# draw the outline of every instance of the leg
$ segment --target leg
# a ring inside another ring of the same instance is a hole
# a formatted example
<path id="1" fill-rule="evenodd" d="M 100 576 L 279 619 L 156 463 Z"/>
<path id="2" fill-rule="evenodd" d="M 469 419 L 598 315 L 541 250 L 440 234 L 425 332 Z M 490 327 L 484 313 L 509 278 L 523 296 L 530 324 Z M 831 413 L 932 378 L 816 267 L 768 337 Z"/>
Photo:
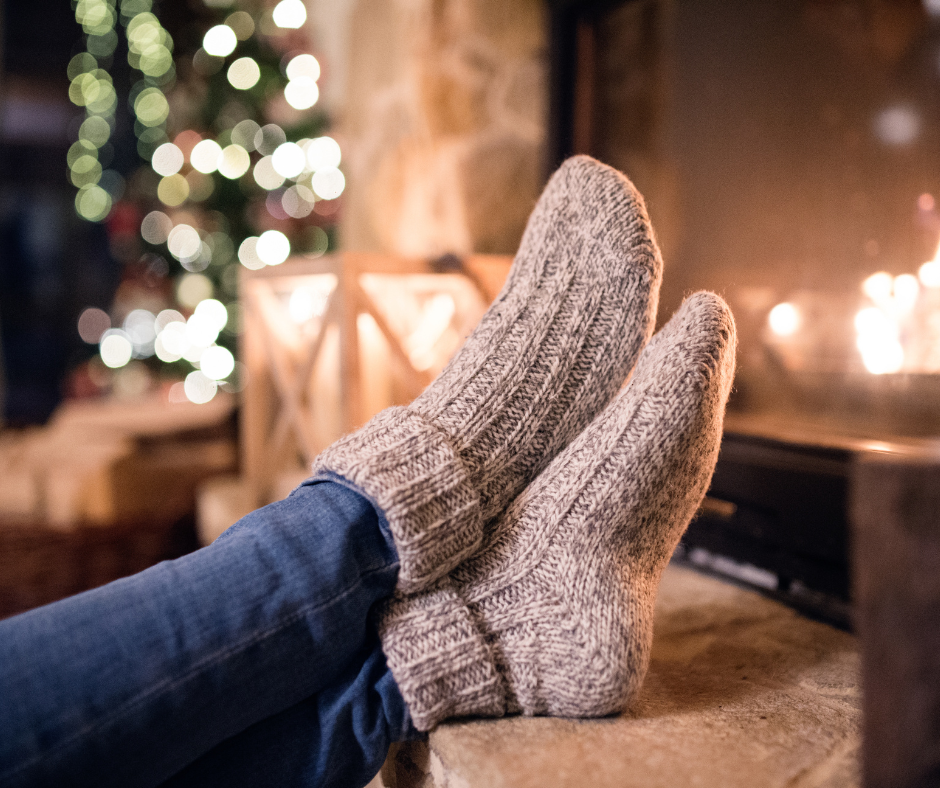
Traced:
<path id="1" fill-rule="evenodd" d="M 276 785 L 282 788 L 361 788 L 377 773 L 392 742 L 413 738 L 416 734 L 403 699 L 388 669 L 377 638 L 373 636 L 362 657 L 330 687 L 310 698 L 222 743 L 165 783 L 161 788 L 254 788 L 261 785 Z"/>
<path id="2" fill-rule="evenodd" d="M 224 740 L 314 694 L 338 679 L 368 641 L 368 609 L 395 588 L 398 559 L 384 523 L 366 500 L 343 485 L 324 483 L 300 487 L 287 499 L 247 515 L 212 546 L 103 587 L 0 622 L 0 785 L 143 786 L 158 784 Z"/>

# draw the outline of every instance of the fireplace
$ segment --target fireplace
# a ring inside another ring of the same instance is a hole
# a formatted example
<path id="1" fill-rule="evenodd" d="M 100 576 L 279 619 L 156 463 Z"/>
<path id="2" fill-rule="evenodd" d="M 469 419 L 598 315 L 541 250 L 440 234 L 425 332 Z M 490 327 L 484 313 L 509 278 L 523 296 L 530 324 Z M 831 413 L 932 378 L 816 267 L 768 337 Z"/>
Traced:
<path id="1" fill-rule="evenodd" d="M 859 457 L 875 451 L 918 456 L 932 452 L 940 429 L 940 209 L 940 3 L 930 0 L 760 0 L 756 2 L 637 0 L 625 2 L 557 2 L 551 11 L 551 97 L 549 162 L 552 167 L 571 153 L 587 152 L 627 172 L 645 195 L 667 262 L 659 319 L 665 320 L 689 291 L 705 288 L 719 292 L 731 303 L 739 325 L 738 377 L 729 410 L 722 453 L 709 498 L 683 544 L 686 557 L 768 589 L 829 618 L 845 620 L 849 593 L 846 502 L 851 472 Z"/>

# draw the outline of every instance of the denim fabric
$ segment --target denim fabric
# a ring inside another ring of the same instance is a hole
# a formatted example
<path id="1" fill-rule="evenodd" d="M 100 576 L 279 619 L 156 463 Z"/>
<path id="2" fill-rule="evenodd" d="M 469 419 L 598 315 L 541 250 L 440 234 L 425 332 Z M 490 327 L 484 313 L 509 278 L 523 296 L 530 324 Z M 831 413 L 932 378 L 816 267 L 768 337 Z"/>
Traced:
<path id="1" fill-rule="evenodd" d="M 367 649 L 367 657 L 356 662 L 345 674 L 328 688 L 291 708 L 257 724 L 224 742 L 163 784 L 162 788 L 257 788 L 264 786 L 295 788 L 361 788 L 378 772 L 392 742 L 420 736 L 414 729 L 377 639 Z"/>
<path id="2" fill-rule="evenodd" d="M 327 482 L 301 486 L 286 499 L 248 515 L 207 548 L 114 583 L 0 622 L 0 785 L 7 787 L 156 786 L 177 773 L 239 734 L 263 742 L 284 730 L 283 750 L 297 748 L 296 760 L 319 761 L 301 773 L 303 781 L 278 785 L 309 785 L 309 775 L 326 775 L 337 757 L 379 765 L 390 741 L 414 735 L 405 705 L 388 671 L 368 619 L 371 606 L 394 590 L 399 561 L 383 518 L 369 502 L 346 486 Z M 332 752 L 329 743 L 351 733 L 361 753 Z M 254 768 L 263 773 L 265 753 L 260 751 Z M 291 720 L 314 720 L 293 730 Z"/>

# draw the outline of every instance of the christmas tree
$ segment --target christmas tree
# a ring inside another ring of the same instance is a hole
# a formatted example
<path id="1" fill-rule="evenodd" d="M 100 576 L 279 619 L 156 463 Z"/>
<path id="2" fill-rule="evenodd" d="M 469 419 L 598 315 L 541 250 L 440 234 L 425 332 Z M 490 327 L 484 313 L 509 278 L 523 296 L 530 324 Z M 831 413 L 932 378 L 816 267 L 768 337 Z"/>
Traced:
<path id="1" fill-rule="evenodd" d="M 220 387 L 236 391 L 242 383 L 233 352 L 238 328 L 237 275 L 239 264 L 252 269 L 283 263 L 290 255 L 320 256 L 333 246 L 338 199 L 345 187 L 339 145 L 324 133 L 327 117 L 318 107 L 320 68 L 302 31 L 307 15 L 302 0 L 282 0 L 272 8 L 244 0 L 207 0 L 198 18 L 188 20 L 177 42 L 161 23 L 159 9 L 149 0 L 77 0 L 74 17 L 84 30 L 84 49 L 69 63 L 70 98 L 86 112 L 68 157 L 69 177 L 77 189 L 74 207 L 85 220 L 106 224 L 112 253 L 123 265 L 122 283 L 109 310 L 86 308 L 78 322 L 83 340 L 98 347 L 98 353 L 87 368 L 94 386 L 125 394 L 142 393 L 159 380 L 166 381 L 171 401 L 208 402 Z"/>

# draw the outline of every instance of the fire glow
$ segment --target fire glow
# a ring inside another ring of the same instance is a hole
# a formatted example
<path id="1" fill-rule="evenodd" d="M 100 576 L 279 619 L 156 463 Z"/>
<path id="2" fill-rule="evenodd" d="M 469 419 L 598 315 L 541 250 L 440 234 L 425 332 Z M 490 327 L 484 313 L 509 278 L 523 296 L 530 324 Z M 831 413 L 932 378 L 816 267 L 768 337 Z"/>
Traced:
<path id="1" fill-rule="evenodd" d="M 940 373 L 940 248 L 934 258 L 920 266 L 917 276 L 907 273 L 895 276 L 885 272 L 874 273 L 863 280 L 861 289 L 867 301 L 854 317 L 856 345 L 865 368 L 870 374 L 915 373 Z"/>

